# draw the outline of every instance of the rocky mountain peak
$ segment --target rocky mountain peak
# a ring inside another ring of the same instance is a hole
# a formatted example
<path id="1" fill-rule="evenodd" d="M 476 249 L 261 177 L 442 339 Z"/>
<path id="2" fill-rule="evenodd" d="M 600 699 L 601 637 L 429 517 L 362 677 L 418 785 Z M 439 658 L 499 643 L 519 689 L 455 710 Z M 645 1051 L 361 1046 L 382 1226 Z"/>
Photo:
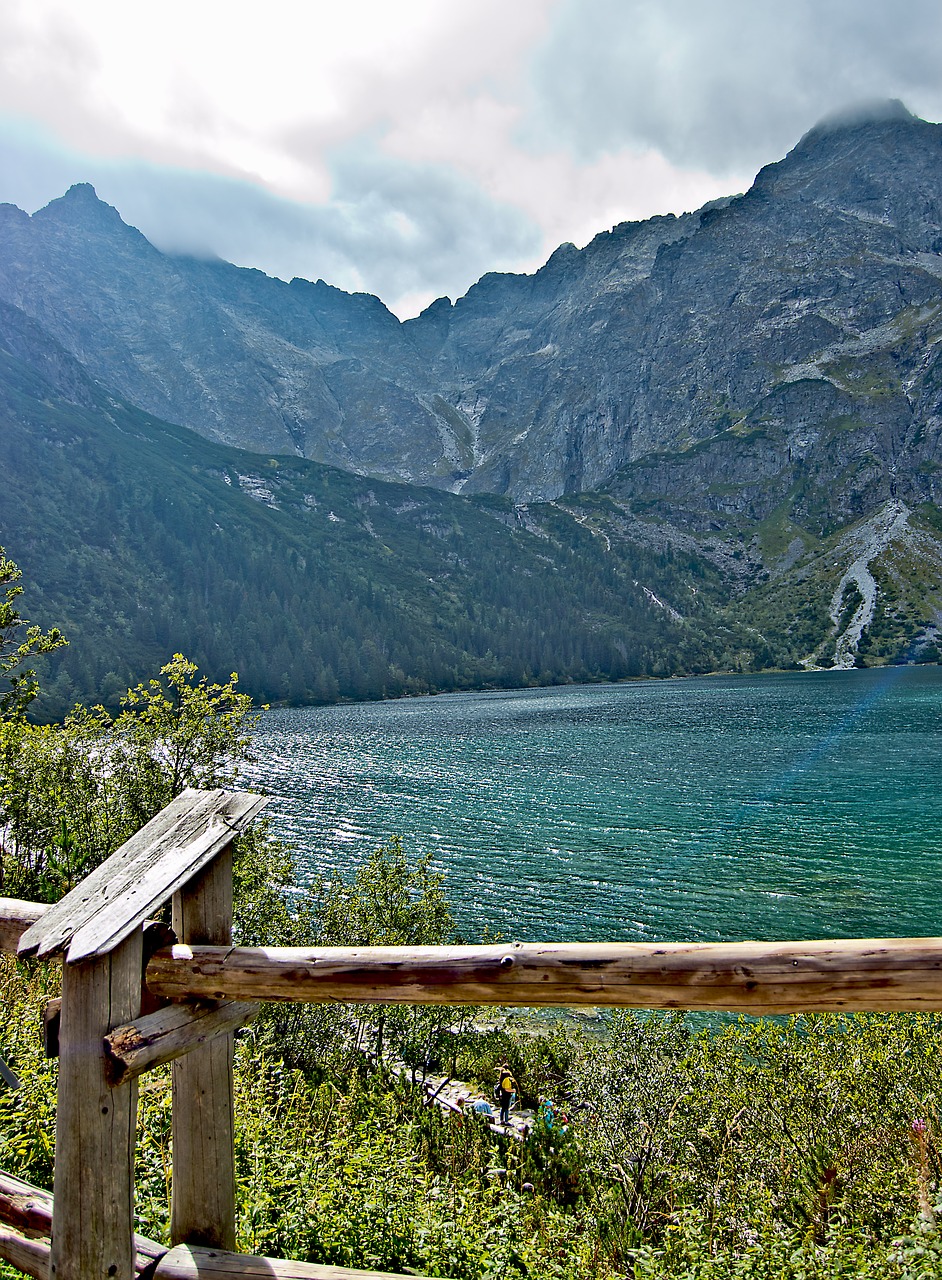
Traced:
<path id="1" fill-rule="evenodd" d="M 938 181 L 938 150 L 942 140 L 942 126 L 917 118 L 898 100 L 861 104 L 826 117 L 806 133 L 781 161 L 763 167 L 748 194 L 754 199 L 813 201 L 893 222 L 908 221 L 918 208 L 937 205 Z"/>
<path id="2" fill-rule="evenodd" d="M 897 99 L 863 102 L 827 115 L 803 136 L 780 164 L 767 167 L 773 169 L 788 166 L 789 162 L 807 159 L 820 160 L 823 153 L 846 150 L 862 144 L 870 151 L 878 150 L 880 143 L 905 138 L 918 145 L 919 135 L 928 136 L 941 128 L 914 115 Z"/>
<path id="3" fill-rule="evenodd" d="M 88 183 L 79 183 L 71 185 L 64 195 L 53 200 L 33 216 L 42 222 L 53 223 L 87 232 L 93 231 L 113 235 L 117 232 L 142 240 L 146 239 L 139 231 L 125 223 L 116 208 L 99 199 L 95 187 Z"/>
<path id="4" fill-rule="evenodd" d="M 860 102 L 842 108 L 823 117 L 803 138 L 800 143 L 811 137 L 873 125 L 892 123 L 923 123 L 898 99 L 879 99 Z"/>
<path id="5" fill-rule="evenodd" d="M 934 389 L 942 302 L 942 125 L 923 122 L 893 101 L 860 106 L 823 120 L 782 160 L 762 170 L 748 194 L 712 202 L 700 212 L 619 224 L 581 248 L 562 244 L 534 274 L 488 273 L 453 304 L 443 298 L 403 325 L 377 299 L 298 279 L 286 284 L 255 272 L 158 253 L 86 184 L 78 184 L 31 219 L 0 210 L 0 296 L 33 317 L 100 382 L 149 412 L 215 437 L 266 453 L 296 453 L 353 471 L 471 493 L 494 492 L 528 502 L 598 488 L 651 455 L 695 460 L 706 485 L 737 486 L 743 433 L 761 435 L 776 482 L 748 490 L 755 513 L 789 493 L 793 466 L 819 438 L 821 458 L 844 467 L 852 447 L 881 460 L 883 486 L 891 462 L 923 428 L 918 465 L 942 468 L 933 443 L 942 408 Z M 713 440 L 719 461 L 709 469 L 695 450 Z"/>

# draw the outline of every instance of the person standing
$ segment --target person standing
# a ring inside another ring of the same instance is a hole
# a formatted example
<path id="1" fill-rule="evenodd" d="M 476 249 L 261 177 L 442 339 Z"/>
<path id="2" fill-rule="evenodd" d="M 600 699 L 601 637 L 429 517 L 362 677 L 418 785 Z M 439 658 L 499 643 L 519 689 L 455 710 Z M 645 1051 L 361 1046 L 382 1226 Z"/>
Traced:
<path id="1" fill-rule="evenodd" d="M 507 1064 L 503 1063 L 498 1070 L 497 1099 L 500 1105 L 499 1116 L 499 1122 L 504 1125 L 509 1125 L 509 1113 L 513 1098 L 517 1090 L 517 1084 Z"/>

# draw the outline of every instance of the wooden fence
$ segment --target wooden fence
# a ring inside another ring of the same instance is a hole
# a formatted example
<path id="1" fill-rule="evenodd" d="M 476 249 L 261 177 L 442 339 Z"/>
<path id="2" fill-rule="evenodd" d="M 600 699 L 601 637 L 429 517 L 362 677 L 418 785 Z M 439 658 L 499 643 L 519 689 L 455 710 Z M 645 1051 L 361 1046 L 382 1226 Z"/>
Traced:
<path id="1" fill-rule="evenodd" d="M 382 1274 L 236 1254 L 231 1033 L 254 1016 L 258 1000 L 546 1006 L 590 1005 L 737 1011 L 756 1014 L 823 1011 L 942 1010 L 942 938 L 718 944 L 510 944 L 478 947 L 244 948 L 231 946 L 232 899 L 231 842 L 266 802 L 244 792 L 185 791 L 61 901 L 51 907 L 0 899 L 0 949 L 22 956 L 62 961 L 62 997 L 47 1014 L 47 1039 L 56 1044 L 60 1059 L 53 1196 L 0 1174 L 0 1257 L 38 1280 L 129 1280 L 145 1272 L 156 1280 L 236 1280 L 269 1276 L 282 1280 L 382 1280 Z M 173 1185 L 170 1250 L 133 1233 L 133 1163 L 138 1075 L 172 1060 Z M 172 899 L 172 930 L 148 918 Z"/>

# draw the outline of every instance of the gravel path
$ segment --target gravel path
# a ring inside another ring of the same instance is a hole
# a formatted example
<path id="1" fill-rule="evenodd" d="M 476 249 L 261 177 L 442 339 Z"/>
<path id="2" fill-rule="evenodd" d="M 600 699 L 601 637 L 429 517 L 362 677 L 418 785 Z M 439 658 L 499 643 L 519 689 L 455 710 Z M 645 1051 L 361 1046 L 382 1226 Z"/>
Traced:
<path id="1" fill-rule="evenodd" d="M 535 1112 L 516 1106 L 511 1112 L 509 1125 L 505 1126 L 498 1122 L 499 1105 L 491 1098 L 482 1094 L 468 1083 L 440 1076 L 427 1076 L 424 1083 L 428 1104 L 433 1103 L 455 1114 L 464 1114 L 471 1111 L 476 1103 L 487 1103 L 491 1109 L 491 1117 L 484 1116 L 492 1130 L 522 1140 L 527 1136 L 535 1121 Z M 387 1064 L 391 1070 L 400 1077 L 411 1078 L 411 1069 L 401 1062 Z"/>

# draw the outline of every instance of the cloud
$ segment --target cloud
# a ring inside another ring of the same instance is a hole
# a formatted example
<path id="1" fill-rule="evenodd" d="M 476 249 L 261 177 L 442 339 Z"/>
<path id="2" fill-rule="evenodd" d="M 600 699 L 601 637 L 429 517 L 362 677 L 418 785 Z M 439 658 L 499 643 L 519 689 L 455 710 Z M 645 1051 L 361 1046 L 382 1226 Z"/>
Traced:
<path id="1" fill-rule="evenodd" d="M 539 257 L 542 236 L 537 225 L 515 208 L 500 203 L 445 166 L 412 164 L 385 155 L 369 138 L 337 149 L 328 157 L 333 198 L 321 206 L 286 200 L 244 181 L 152 165 L 115 163 L 66 151 L 33 128 L 11 127 L 0 131 L 0 164 L 5 196 L 31 212 L 79 181 L 91 181 L 100 195 L 162 250 L 218 257 L 283 277 L 322 278 L 343 289 L 375 293 L 405 317 L 443 294 L 458 296 L 487 270 L 512 269 L 522 258 Z"/>
<path id="2" fill-rule="evenodd" d="M 522 211 L 542 232 L 538 253 L 532 259 L 520 262 L 518 270 L 533 270 L 562 242 L 585 243 L 597 233 L 625 220 L 642 220 L 657 213 L 690 211 L 717 197 L 730 194 L 730 176 L 717 177 L 704 169 L 676 167 L 654 150 L 624 150 L 583 159 L 564 147 L 542 149 L 520 147 L 518 140 L 523 114 L 521 105 L 481 96 L 454 105 L 446 122 L 432 103 L 410 116 L 407 127 L 393 126 L 382 136 L 383 152 L 414 163 L 420 157 L 444 165 L 457 164 L 462 174 L 495 201 Z M 732 179 L 734 193 L 747 184 L 754 174 L 746 171 Z"/>
<path id="3" fill-rule="evenodd" d="M 447 115 L 448 103 L 499 85 L 506 91 L 523 77 L 521 64 L 557 0 L 456 0 L 348 0 L 342 5 L 284 0 L 199 0 L 165 0 L 157 7 L 106 0 L 8 0 L 0 9 L 0 109 L 37 120 L 73 149 L 112 158 L 127 158 L 248 178 L 289 199 L 326 199 L 326 151 L 408 116 L 422 101 L 438 101 Z M 300 157 L 293 143 L 300 137 L 305 143 Z"/>
<path id="4" fill-rule="evenodd" d="M 506 269 L 539 251 L 542 238 L 539 227 L 512 206 L 494 201 L 478 187 L 444 165 L 408 163 L 388 156 L 370 142 L 342 149 L 334 158 L 334 198 L 332 204 L 334 243 L 382 285 L 389 297 L 428 292 L 458 296 L 486 271 Z"/>
<path id="5" fill-rule="evenodd" d="M 88 181 L 159 246 L 217 255 L 283 276 L 320 276 L 341 287 L 374 291 L 405 313 L 444 293 L 457 296 L 486 270 L 538 264 L 551 249 L 529 206 L 515 203 L 513 186 L 490 191 L 462 161 L 469 104 L 511 97 L 525 76 L 525 61 L 536 37 L 545 32 L 555 0 L 518 0 L 509 10 L 503 0 L 410 0 L 350 0 L 342 7 L 271 0 L 261 7 L 246 0 L 164 1 L 159 12 L 115 0 L 85 0 L 79 9 L 64 0 L 12 0 L 0 10 L 0 107 L 8 109 L 0 197 L 36 209 L 74 181 Z M 420 117 L 437 121 L 442 147 L 424 154 L 422 147 L 389 148 L 386 139 Z M 512 143 L 497 163 L 513 166 Z"/>
<path id="6" fill-rule="evenodd" d="M 534 61 L 530 109 L 520 133 L 522 143 L 544 154 L 565 145 L 581 162 L 629 151 L 657 151 L 670 165 L 710 171 L 713 175 L 753 173 L 763 164 L 778 157 L 823 116 L 858 99 L 900 98 L 921 116 L 942 116 L 942 86 L 937 75 L 942 46 L 942 9 L 935 0 L 899 0 L 892 6 L 876 0 L 735 0 L 706 4 L 699 0 L 566 0 Z"/>
<path id="7" fill-rule="evenodd" d="M 349 0 L 342 6 L 293 0 L 164 0 L 158 8 L 112 0 L 6 0 L 0 7 L 0 110 L 9 113 L 0 151 L 0 197 L 35 209 L 76 181 L 87 181 L 160 246 L 213 254 L 283 276 L 319 276 L 347 289 L 368 289 L 404 315 L 438 294 L 459 295 L 486 269 L 533 270 L 564 240 L 582 243 L 619 221 L 687 210 L 747 187 L 759 166 L 781 157 L 819 118 L 856 100 L 895 96 L 930 120 L 942 117 L 942 5 L 930 0 L 812 0 L 501 0 Z"/>

